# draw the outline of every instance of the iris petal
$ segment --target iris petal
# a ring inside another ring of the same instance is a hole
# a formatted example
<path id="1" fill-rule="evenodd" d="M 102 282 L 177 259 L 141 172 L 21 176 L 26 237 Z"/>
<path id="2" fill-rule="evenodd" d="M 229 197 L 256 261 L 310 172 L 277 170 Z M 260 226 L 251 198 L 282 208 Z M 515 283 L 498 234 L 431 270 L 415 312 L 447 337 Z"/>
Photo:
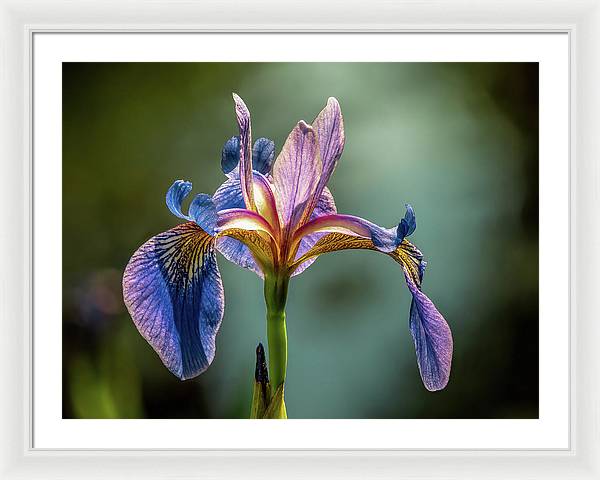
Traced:
<path id="1" fill-rule="evenodd" d="M 333 196 L 327 187 L 325 187 L 314 210 L 311 215 L 311 220 L 322 216 L 336 213 L 336 207 Z M 308 234 L 301 239 L 296 258 L 300 258 L 312 248 L 326 233 L 316 232 L 318 233 Z M 294 270 L 293 275 L 294 276 L 298 275 L 308 268 L 316 259 L 316 257 L 312 257 L 300 265 Z"/>
<path id="2" fill-rule="evenodd" d="M 189 217 L 206 232 L 212 235 L 215 231 L 217 223 L 217 211 L 211 196 L 204 194 L 198 194 L 191 203 L 189 209 Z"/>
<path id="3" fill-rule="evenodd" d="M 229 261 L 243 268 L 249 269 L 262 277 L 262 272 L 248 247 L 240 241 L 234 238 L 223 236 L 217 239 L 216 246 L 217 250 Z M 242 195 L 238 172 L 234 170 L 231 173 L 230 178 L 219 187 L 213 196 L 213 200 L 217 211 L 234 208 L 244 208 L 244 201 Z"/>
<path id="4" fill-rule="evenodd" d="M 213 360 L 215 353 L 215 339 L 223 317 L 224 303 L 223 287 L 215 256 L 214 239 L 193 222 L 188 222 L 155 236 L 142 245 L 134 254 L 126 267 L 123 279 L 123 290 L 125 303 L 137 329 L 157 353 L 166 367 L 182 380 L 194 377 L 205 371 Z"/>
<path id="5" fill-rule="evenodd" d="M 334 97 L 330 97 L 325 107 L 317 116 L 312 124 L 317 134 L 320 154 L 322 165 L 322 172 L 313 198 L 308 208 L 309 213 L 316 207 L 317 203 L 332 174 L 343 151 L 345 142 L 344 124 L 340 106 L 338 102 Z"/>
<path id="6" fill-rule="evenodd" d="M 221 233 L 231 228 L 262 232 L 266 234 L 274 240 L 276 240 L 276 234 L 266 219 L 259 214 L 245 209 L 229 209 L 218 212 L 217 232 Z"/>
<path id="7" fill-rule="evenodd" d="M 166 203 L 171 213 L 180 218 L 188 219 L 187 215 L 183 214 L 181 207 L 182 202 L 192 190 L 192 183 L 184 180 L 176 180 L 166 193 Z"/>
<path id="8" fill-rule="evenodd" d="M 241 181 L 241 188 L 246 208 L 250 210 L 255 210 L 252 186 L 252 162 L 251 123 L 249 110 L 242 99 L 235 93 L 233 95 L 237 120 L 239 129 L 240 154 L 239 167 L 239 173 Z"/>
<path id="9" fill-rule="evenodd" d="M 421 252 L 412 244 L 405 239 L 394 251 L 386 253 L 402 266 L 407 285 L 413 297 L 410 310 L 409 325 L 415 346 L 417 361 L 422 380 L 426 388 L 431 391 L 443 389 L 447 385 L 451 368 L 453 345 L 451 330 L 446 321 L 429 298 L 421 290 L 421 283 L 425 264 Z M 324 253 L 349 249 L 361 249 L 381 251 L 370 239 L 358 236 L 341 233 L 329 233 L 322 238 L 306 253 L 293 263 L 292 268 L 296 268 L 308 260 Z"/>
<path id="10" fill-rule="evenodd" d="M 448 325 L 433 303 L 415 284 L 409 275 L 405 275 L 407 285 L 413 296 L 411 304 L 409 326 L 414 342 L 419 370 L 425 387 L 432 392 L 443 389 L 448 383 L 451 367 L 453 344 L 452 334 Z"/>
<path id="11" fill-rule="evenodd" d="M 253 148 L 253 164 L 252 166 L 253 170 L 257 171 L 265 175 L 270 173 L 273 164 L 275 149 L 274 142 L 266 138 L 260 138 L 255 141 Z"/>
<path id="12" fill-rule="evenodd" d="M 410 236 L 416 229 L 416 217 L 413 209 L 410 204 L 405 204 L 407 210 L 404 217 L 399 224 L 397 230 L 397 237 L 398 245 L 406 237 Z"/>
<path id="13" fill-rule="evenodd" d="M 221 156 L 221 165 L 222 171 L 227 174 L 231 173 L 238 166 L 240 157 L 240 141 L 238 136 L 234 136 L 227 141 L 224 145 L 222 149 Z"/>
<path id="14" fill-rule="evenodd" d="M 289 135 L 273 167 L 273 182 L 279 194 L 277 207 L 282 219 L 283 226 L 288 235 L 299 225 L 307 221 L 311 212 L 307 210 L 308 204 L 312 202 L 322 170 L 322 166 L 316 133 L 312 127 L 301 121 L 296 126 Z"/>
<path id="15" fill-rule="evenodd" d="M 218 215 L 217 233 L 218 237 L 228 236 L 242 242 L 248 247 L 263 273 L 267 270 L 272 270 L 274 260 L 278 255 L 276 244 L 276 234 L 266 219 L 259 214 L 245 209 L 230 209 L 220 211 Z"/>
<path id="16" fill-rule="evenodd" d="M 401 241 L 403 237 L 398 241 L 398 227 L 388 229 L 377 225 L 369 221 L 356 216 L 339 214 L 332 214 L 318 217 L 306 224 L 295 233 L 294 241 L 297 242 L 306 235 L 313 234 L 318 232 L 329 233 L 336 232 L 371 239 L 375 247 L 381 251 L 387 253 L 394 251 Z"/>
<path id="17" fill-rule="evenodd" d="M 227 259 L 240 266 L 249 269 L 262 276 L 263 272 L 254 260 L 254 256 L 249 248 L 240 241 L 223 231 L 232 228 L 238 228 L 264 232 L 274 238 L 279 229 L 279 221 L 276 209 L 276 201 L 269 182 L 263 174 L 253 171 L 253 182 L 254 196 L 258 213 L 243 209 L 243 201 L 238 173 L 233 173 L 228 180 L 219 187 L 212 198 L 216 207 L 221 213 L 219 223 L 219 230 L 223 233 L 217 242 L 217 248 Z"/>

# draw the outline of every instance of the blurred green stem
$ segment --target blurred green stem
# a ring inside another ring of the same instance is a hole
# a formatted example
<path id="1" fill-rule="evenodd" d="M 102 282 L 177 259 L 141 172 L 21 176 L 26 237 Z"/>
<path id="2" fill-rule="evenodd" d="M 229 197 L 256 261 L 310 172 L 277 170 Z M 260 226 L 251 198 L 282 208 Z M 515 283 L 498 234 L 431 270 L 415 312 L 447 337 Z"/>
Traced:
<path id="1" fill-rule="evenodd" d="M 264 292 L 267 311 L 268 365 L 269 363 L 269 378 L 274 391 L 285 382 L 287 362 L 287 339 L 285 317 L 285 307 L 287 296 L 289 277 L 282 275 L 266 275 L 264 283 Z"/>

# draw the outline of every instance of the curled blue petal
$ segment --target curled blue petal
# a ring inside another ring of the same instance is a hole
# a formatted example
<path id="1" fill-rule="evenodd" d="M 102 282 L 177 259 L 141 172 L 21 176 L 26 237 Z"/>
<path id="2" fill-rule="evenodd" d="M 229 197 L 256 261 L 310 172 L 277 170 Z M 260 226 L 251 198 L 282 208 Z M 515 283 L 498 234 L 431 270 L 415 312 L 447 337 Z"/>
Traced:
<path id="1" fill-rule="evenodd" d="M 253 169 L 265 175 L 270 173 L 273 165 L 275 150 L 274 142 L 266 138 L 260 138 L 255 141 L 253 148 Z"/>
<path id="2" fill-rule="evenodd" d="M 397 241 L 399 245 L 404 238 L 410 236 L 416 229 L 416 217 L 413 209 L 410 204 L 406 204 L 406 208 L 407 210 L 404 217 L 400 222 L 397 229 Z"/>
<path id="3" fill-rule="evenodd" d="M 192 189 L 192 183 L 184 180 L 176 180 L 166 193 L 166 203 L 170 211 L 179 218 L 188 219 L 188 216 L 182 213 L 181 208 L 182 201 L 185 199 Z"/>
<path id="4" fill-rule="evenodd" d="M 136 327 L 157 353 L 164 364 L 172 373 L 182 380 L 194 377 L 205 371 L 213 360 L 215 353 L 215 339 L 223 317 L 224 303 L 223 287 L 215 256 L 214 239 L 193 222 L 187 222 L 151 238 L 134 253 L 125 270 L 123 280 L 124 301 Z"/>
<path id="5" fill-rule="evenodd" d="M 226 174 L 228 174 L 234 170 L 238 166 L 240 158 L 240 141 L 239 136 L 234 136 L 227 141 L 224 145 L 222 149 L 221 158 L 221 165 L 222 171 Z"/>
<path id="6" fill-rule="evenodd" d="M 189 217 L 206 232 L 210 235 L 214 235 L 217 223 L 217 210 L 211 196 L 206 194 L 198 194 L 194 199 L 190 205 L 189 212 Z"/>
<path id="7" fill-rule="evenodd" d="M 381 251 L 387 253 L 394 251 L 401 242 L 399 239 L 398 231 L 399 227 L 391 228 L 384 228 L 367 221 L 365 221 L 365 225 L 369 228 L 371 239 L 374 245 Z"/>

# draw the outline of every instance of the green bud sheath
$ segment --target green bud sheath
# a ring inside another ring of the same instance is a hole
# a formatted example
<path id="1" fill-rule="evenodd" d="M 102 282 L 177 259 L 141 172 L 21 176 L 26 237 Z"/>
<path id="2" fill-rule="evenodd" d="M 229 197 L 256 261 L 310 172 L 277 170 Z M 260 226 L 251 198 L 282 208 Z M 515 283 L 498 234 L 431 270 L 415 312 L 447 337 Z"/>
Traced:
<path id="1" fill-rule="evenodd" d="M 271 394 L 271 390 L 265 358 L 264 348 L 260 342 L 256 350 L 256 360 L 255 379 L 253 391 L 253 397 L 250 418 L 255 419 L 286 419 L 287 415 L 284 402 L 283 393 L 284 387 L 282 383 L 273 396 Z"/>

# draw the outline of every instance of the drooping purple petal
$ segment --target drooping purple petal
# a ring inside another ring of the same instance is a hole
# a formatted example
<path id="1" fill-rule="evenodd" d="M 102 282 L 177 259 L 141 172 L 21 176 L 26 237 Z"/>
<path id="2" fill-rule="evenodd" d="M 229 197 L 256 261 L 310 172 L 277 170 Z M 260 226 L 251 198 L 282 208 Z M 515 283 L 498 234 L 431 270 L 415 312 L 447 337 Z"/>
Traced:
<path id="1" fill-rule="evenodd" d="M 291 233 L 297 225 L 304 223 L 311 213 L 306 210 L 314 194 L 322 172 L 322 168 L 316 132 L 304 122 L 300 121 L 289 135 L 273 167 L 273 181 L 279 196 L 277 206 L 287 235 Z"/>
<path id="2" fill-rule="evenodd" d="M 446 321 L 428 297 L 420 289 L 425 264 L 422 253 L 408 240 L 404 240 L 394 251 L 387 254 L 401 265 L 406 282 L 413 298 L 411 306 L 409 327 L 414 341 L 419 369 L 425 387 L 431 391 L 443 389 L 448 382 L 451 366 L 453 346 L 451 331 Z M 295 261 L 291 268 L 303 265 L 306 261 L 326 253 L 344 250 L 357 249 L 381 251 L 373 243 L 371 239 L 352 234 L 335 232 L 326 234 L 307 252 Z"/>
<path id="3" fill-rule="evenodd" d="M 417 361 L 422 380 L 426 388 L 431 391 L 442 390 L 448 383 L 451 367 L 453 348 L 453 341 L 451 331 L 446 321 L 429 298 L 424 294 L 405 270 L 405 278 L 409 289 L 413 297 L 411 302 L 409 326 L 415 346 Z"/>
<path id="4" fill-rule="evenodd" d="M 412 207 L 407 204 L 407 212 L 397 227 L 387 228 L 381 227 L 367 220 L 356 216 L 341 214 L 337 214 L 323 215 L 316 218 L 312 219 L 297 231 L 294 236 L 294 243 L 308 235 L 319 232 L 324 233 L 331 233 L 336 232 L 370 239 L 377 249 L 385 253 L 393 252 L 406 236 L 406 233 L 411 234 L 416 227 L 416 221 Z"/>
<path id="5" fill-rule="evenodd" d="M 240 156 L 239 165 L 239 173 L 241 184 L 242 195 L 247 209 L 251 210 L 255 210 L 252 185 L 252 149 L 250 112 L 242 99 L 235 93 L 233 95 L 235 106 L 236 116 L 239 129 Z"/>
<path id="6" fill-rule="evenodd" d="M 313 211 L 310 219 L 312 220 L 321 216 L 328 215 L 336 213 L 336 207 L 333 196 L 327 187 L 325 187 L 314 210 Z M 320 238 L 327 234 L 318 232 L 317 233 L 309 234 L 302 238 L 296 255 L 296 259 L 300 258 L 314 246 Z M 316 261 L 316 257 L 312 257 L 298 266 L 293 272 L 292 277 L 300 274 Z"/>
<path id="7" fill-rule="evenodd" d="M 123 280 L 124 301 L 137 329 L 158 354 L 164 364 L 171 372 L 182 380 L 194 377 L 205 371 L 213 360 L 215 353 L 215 339 L 223 317 L 224 303 L 223 287 L 215 256 L 214 239 L 193 222 L 187 222 L 153 237 L 145 243 L 134 253 L 125 270 Z"/>

